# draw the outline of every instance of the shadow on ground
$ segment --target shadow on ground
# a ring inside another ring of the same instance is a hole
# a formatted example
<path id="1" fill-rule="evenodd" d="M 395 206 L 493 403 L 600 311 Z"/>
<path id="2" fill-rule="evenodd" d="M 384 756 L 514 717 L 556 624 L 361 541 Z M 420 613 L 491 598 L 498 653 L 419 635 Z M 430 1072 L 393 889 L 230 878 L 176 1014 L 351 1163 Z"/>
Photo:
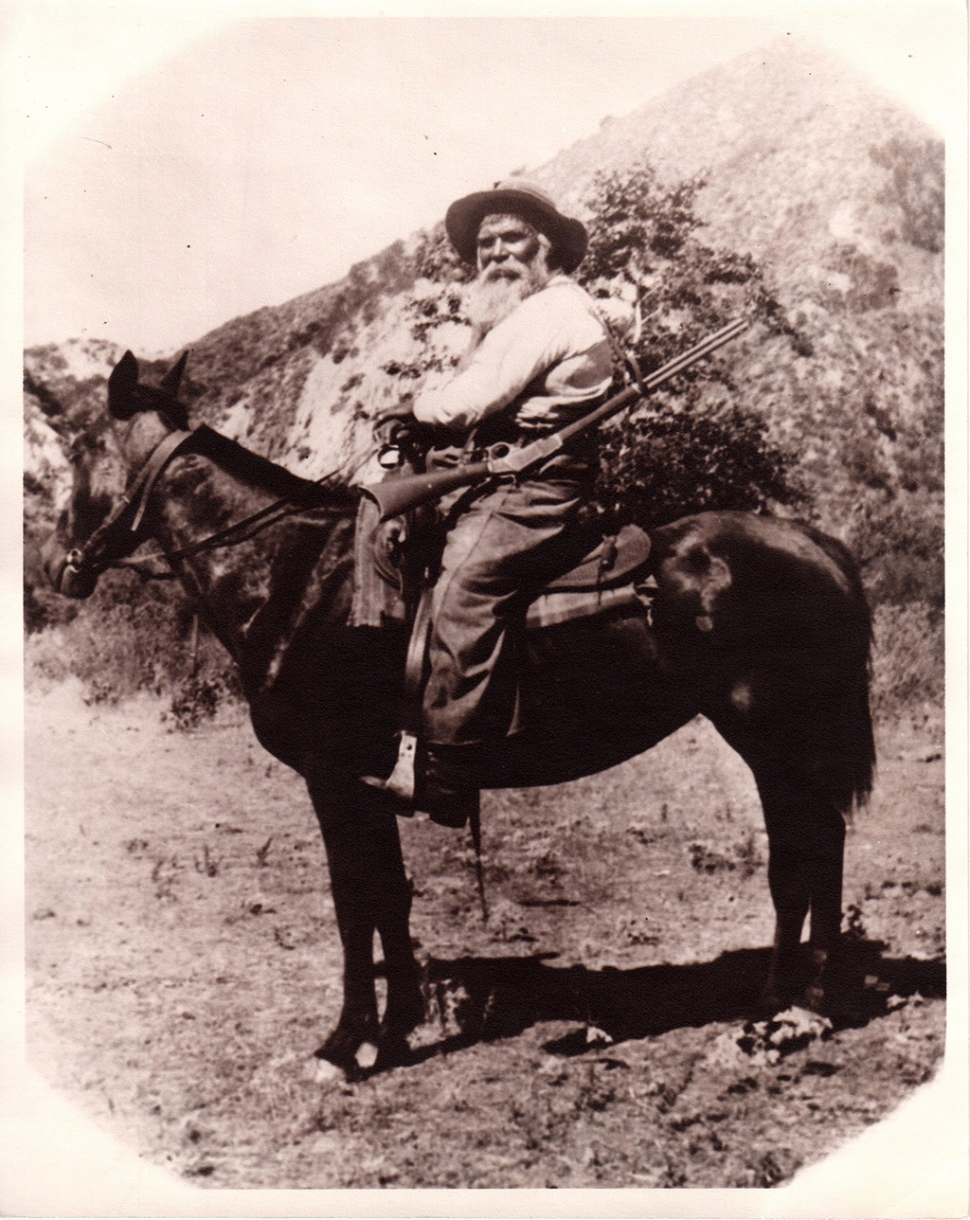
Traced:
<path id="1" fill-rule="evenodd" d="M 549 1054 L 572 1055 L 588 1051 L 587 1027 L 594 1026 L 617 1042 L 655 1036 L 680 1027 L 763 1018 L 767 1015 L 758 998 L 769 968 L 770 949 L 730 951 L 707 963 L 650 966 L 627 970 L 608 968 L 594 971 L 580 965 L 564 968 L 547 964 L 552 954 L 528 957 L 429 959 L 426 969 L 426 997 L 431 1018 L 441 1020 L 442 1040 L 411 1052 L 411 1063 L 481 1042 L 514 1036 L 540 1021 L 580 1021 L 584 1027 L 545 1045 Z M 890 997 L 909 997 L 919 992 L 926 1000 L 945 997 L 946 973 L 945 961 L 884 957 L 885 945 L 877 941 L 846 940 L 839 992 L 830 1015 L 834 1029 L 865 1025 L 890 1011 Z"/>

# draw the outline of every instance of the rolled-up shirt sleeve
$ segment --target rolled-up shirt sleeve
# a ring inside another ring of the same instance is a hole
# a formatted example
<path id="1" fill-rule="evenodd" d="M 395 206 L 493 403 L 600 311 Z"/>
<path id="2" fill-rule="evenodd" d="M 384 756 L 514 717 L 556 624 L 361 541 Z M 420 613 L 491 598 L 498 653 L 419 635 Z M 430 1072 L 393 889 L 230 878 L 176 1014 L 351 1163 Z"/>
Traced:
<path id="1" fill-rule="evenodd" d="M 568 353 L 569 337 L 556 310 L 541 293 L 528 298 L 510 315 L 488 333 L 464 370 L 442 387 L 423 392 L 414 404 L 414 415 L 421 422 L 456 429 L 468 429 L 513 402 L 531 382 Z"/>

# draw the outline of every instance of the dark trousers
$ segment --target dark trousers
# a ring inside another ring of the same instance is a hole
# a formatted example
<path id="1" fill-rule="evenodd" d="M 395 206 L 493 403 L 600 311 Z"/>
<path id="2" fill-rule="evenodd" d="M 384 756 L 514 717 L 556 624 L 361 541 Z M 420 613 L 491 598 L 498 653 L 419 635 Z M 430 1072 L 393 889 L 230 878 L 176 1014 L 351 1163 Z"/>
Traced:
<path id="1" fill-rule="evenodd" d="M 424 697 L 424 732 L 430 746 L 462 746 L 501 738 L 514 729 L 516 720 L 518 655 L 527 603 L 544 584 L 579 564 L 591 547 L 589 534 L 576 517 L 590 492 L 590 463 L 576 457 L 562 453 L 545 465 L 537 476 L 506 484 L 476 498 L 458 518 L 446 537 L 441 570 L 432 599 L 431 670 Z"/>

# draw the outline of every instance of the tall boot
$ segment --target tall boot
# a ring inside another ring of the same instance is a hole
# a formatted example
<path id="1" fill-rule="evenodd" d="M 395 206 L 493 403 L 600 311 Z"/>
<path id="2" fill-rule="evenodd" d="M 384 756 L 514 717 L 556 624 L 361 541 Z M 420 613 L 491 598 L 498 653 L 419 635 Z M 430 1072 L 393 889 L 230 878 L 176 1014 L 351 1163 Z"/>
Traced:
<path id="1" fill-rule="evenodd" d="M 462 747 L 430 745 L 424 751 L 423 765 L 420 769 L 414 803 L 415 809 L 428 813 L 431 820 L 441 825 L 457 829 L 463 828 L 471 817 L 478 814 L 480 807 L 480 793 L 478 788 L 469 785 L 463 774 L 461 763 Z"/>

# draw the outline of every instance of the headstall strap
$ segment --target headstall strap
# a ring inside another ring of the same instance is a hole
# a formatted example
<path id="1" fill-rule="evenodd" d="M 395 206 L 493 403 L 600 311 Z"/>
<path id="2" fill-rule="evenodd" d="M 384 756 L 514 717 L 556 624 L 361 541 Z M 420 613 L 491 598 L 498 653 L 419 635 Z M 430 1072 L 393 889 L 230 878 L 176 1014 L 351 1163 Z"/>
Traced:
<path id="1" fill-rule="evenodd" d="M 167 435 L 152 452 L 139 472 L 127 493 L 121 499 L 115 509 L 90 537 L 77 554 L 77 562 L 69 564 L 76 569 L 92 561 L 92 557 L 126 514 L 133 509 L 133 517 L 127 532 L 136 533 L 141 523 L 147 504 L 148 497 L 163 469 L 195 433 L 189 431 L 177 431 Z"/>
<path id="2" fill-rule="evenodd" d="M 130 531 L 137 532 L 143 518 L 150 494 L 158 478 L 166 466 L 176 455 L 179 450 L 195 435 L 194 431 L 177 430 L 169 434 L 160 442 L 142 468 L 128 496 L 129 502 L 133 503 L 135 510 Z"/>

